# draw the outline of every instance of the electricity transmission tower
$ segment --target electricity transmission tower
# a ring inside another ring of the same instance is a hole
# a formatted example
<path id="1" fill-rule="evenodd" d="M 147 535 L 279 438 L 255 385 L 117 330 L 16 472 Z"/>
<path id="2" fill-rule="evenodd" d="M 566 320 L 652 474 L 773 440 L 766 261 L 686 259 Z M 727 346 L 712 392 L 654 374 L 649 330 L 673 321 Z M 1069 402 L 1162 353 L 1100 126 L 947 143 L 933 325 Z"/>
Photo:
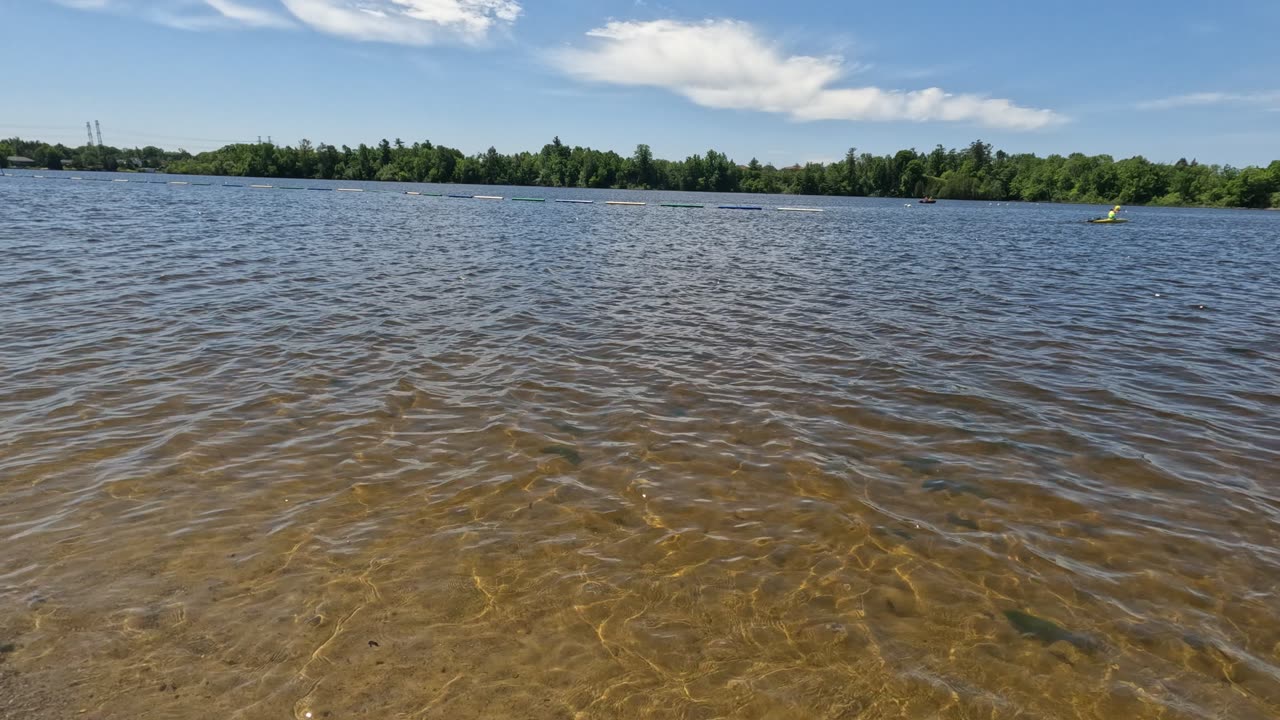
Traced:
<path id="1" fill-rule="evenodd" d="M 94 122 L 94 126 L 96 130 L 97 138 L 97 144 L 99 148 L 103 147 L 102 135 L 99 122 L 96 119 Z"/>

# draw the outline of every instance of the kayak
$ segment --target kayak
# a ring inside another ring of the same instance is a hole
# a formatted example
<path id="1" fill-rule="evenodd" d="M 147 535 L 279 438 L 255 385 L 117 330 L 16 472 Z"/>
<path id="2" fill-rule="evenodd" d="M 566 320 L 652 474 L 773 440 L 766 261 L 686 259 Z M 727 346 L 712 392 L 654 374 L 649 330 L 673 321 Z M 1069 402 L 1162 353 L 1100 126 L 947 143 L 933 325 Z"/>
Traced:
<path id="1" fill-rule="evenodd" d="M 1115 219 L 1104 218 L 1100 219 L 1094 219 L 1086 221 L 1092 224 L 1121 224 L 1129 222 L 1127 219 L 1119 218 Z"/>

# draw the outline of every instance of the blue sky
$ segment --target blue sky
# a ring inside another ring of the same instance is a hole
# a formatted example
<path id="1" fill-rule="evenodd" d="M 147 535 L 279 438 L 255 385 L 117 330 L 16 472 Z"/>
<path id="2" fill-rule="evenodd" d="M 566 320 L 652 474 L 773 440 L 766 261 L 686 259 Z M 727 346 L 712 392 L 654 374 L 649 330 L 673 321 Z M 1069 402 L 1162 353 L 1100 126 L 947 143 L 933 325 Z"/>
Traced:
<path id="1" fill-rule="evenodd" d="M 0 45 L 8 103 L 0 111 L 0 133 L 82 145 L 85 120 L 100 119 L 107 144 L 182 147 L 195 151 L 269 135 L 280 144 L 304 138 L 341 145 L 397 138 L 438 142 L 469 152 L 535 150 L 556 134 L 568 143 L 629 152 L 644 141 L 661 157 L 681 157 L 715 147 L 742 163 L 754 156 L 774 164 L 836 159 L 849 147 L 882 154 L 906 147 L 961 146 L 979 138 L 1011 151 L 1105 153 L 1170 161 L 1183 157 L 1236 165 L 1265 164 L 1280 157 L 1280 7 L 1275 0 L 1035 3 L 918 0 L 912 3 L 610 0 L 0 0 L 6 22 Z"/>

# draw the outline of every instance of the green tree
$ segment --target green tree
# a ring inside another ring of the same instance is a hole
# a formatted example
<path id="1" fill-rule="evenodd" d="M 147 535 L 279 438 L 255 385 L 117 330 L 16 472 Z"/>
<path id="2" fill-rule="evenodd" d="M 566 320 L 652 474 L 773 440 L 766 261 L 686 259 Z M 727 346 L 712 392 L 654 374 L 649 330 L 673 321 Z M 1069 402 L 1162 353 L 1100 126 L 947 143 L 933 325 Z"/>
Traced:
<path id="1" fill-rule="evenodd" d="M 298 143 L 296 169 L 298 176 L 304 178 L 312 178 L 316 177 L 319 163 L 319 157 L 317 149 L 313 146 L 310 140 L 304 138 Z"/>
<path id="2" fill-rule="evenodd" d="M 480 173 L 484 183 L 493 185 L 506 183 L 506 165 L 505 158 L 498 153 L 495 147 L 490 146 L 480 162 Z"/>
<path id="3" fill-rule="evenodd" d="M 1226 184 L 1225 197 L 1226 204 L 1235 207 L 1258 208 L 1268 208 L 1271 204 L 1271 195 L 1278 190 L 1270 171 L 1257 168 L 1247 168 L 1242 170 Z"/>
<path id="4" fill-rule="evenodd" d="M 541 152 L 538 184 L 553 187 L 565 187 L 570 185 L 571 170 L 569 161 L 571 152 L 569 148 L 563 144 L 557 135 L 551 143 L 544 146 Z"/>
<path id="5" fill-rule="evenodd" d="M 432 151 L 434 156 L 430 173 L 427 178 L 428 182 L 438 183 L 461 182 L 455 179 L 455 170 L 461 157 L 461 153 L 442 146 L 435 146 Z"/>
<path id="6" fill-rule="evenodd" d="M 1166 193 L 1167 184 L 1157 167 L 1143 157 L 1139 156 L 1118 162 L 1113 165 L 1117 180 L 1117 189 L 1114 199 L 1123 204 L 1144 204 Z"/>
<path id="7" fill-rule="evenodd" d="M 903 197 L 916 197 L 925 195 L 925 162 L 918 158 L 913 158 L 907 164 L 900 177 L 898 196 Z"/>
<path id="8" fill-rule="evenodd" d="M 842 194 L 856 196 L 864 194 L 859 173 L 856 147 L 850 147 L 846 152 L 844 160 L 840 167 L 842 178 L 840 189 Z"/>
<path id="9" fill-rule="evenodd" d="M 634 177 L 633 182 L 634 186 L 644 189 L 653 188 L 658 184 L 658 180 L 652 152 L 650 146 L 646 144 L 638 144 L 632 158 L 634 169 Z"/>

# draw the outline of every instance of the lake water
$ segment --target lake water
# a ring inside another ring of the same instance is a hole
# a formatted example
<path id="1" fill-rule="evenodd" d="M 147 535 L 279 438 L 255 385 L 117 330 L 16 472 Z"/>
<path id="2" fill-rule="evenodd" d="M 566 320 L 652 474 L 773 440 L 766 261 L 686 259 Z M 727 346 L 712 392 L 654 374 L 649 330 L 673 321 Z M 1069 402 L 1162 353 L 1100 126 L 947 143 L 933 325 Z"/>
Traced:
<path id="1" fill-rule="evenodd" d="M 0 177 L 0 718 L 784 719 L 797 718 L 1277 718 L 1280 703 L 1280 213 L 1131 209 L 1129 226 L 1084 225 L 1103 208 L 835 198 L 785 198 L 511 188 L 436 188 L 444 193 L 825 207 L 821 214 L 539 203 L 239 188 Z"/>

